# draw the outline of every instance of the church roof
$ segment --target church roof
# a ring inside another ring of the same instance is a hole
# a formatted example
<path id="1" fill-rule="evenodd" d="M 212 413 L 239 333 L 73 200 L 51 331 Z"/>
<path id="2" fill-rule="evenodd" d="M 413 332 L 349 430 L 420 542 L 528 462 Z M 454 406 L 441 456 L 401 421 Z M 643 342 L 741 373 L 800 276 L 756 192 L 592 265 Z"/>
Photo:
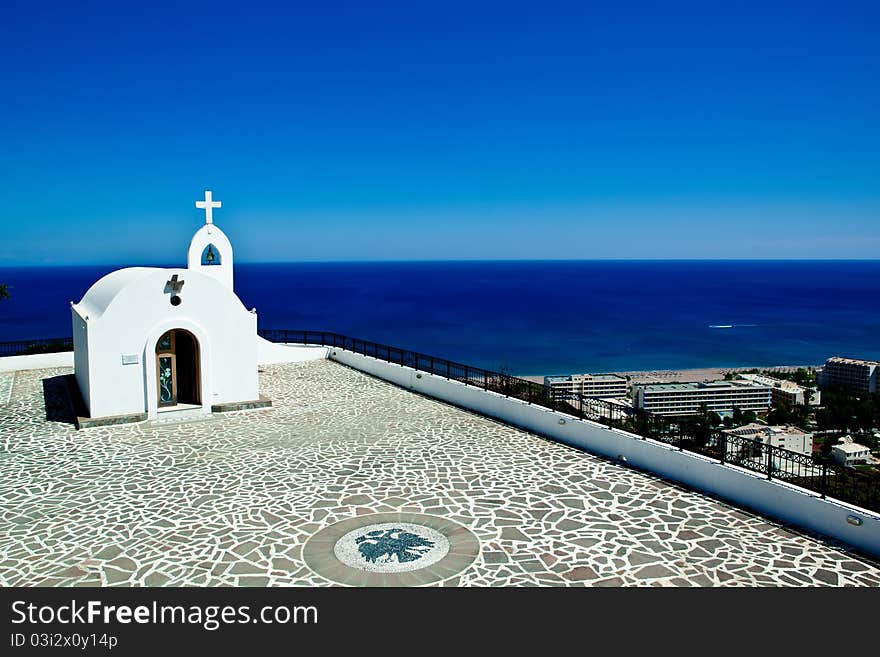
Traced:
<path id="1" fill-rule="evenodd" d="M 126 287 L 139 279 L 156 271 L 160 271 L 160 268 L 150 267 L 132 267 L 116 270 L 106 275 L 93 284 L 80 301 L 73 306 L 82 317 L 88 315 L 90 319 L 96 319 L 102 315 L 120 292 Z"/>

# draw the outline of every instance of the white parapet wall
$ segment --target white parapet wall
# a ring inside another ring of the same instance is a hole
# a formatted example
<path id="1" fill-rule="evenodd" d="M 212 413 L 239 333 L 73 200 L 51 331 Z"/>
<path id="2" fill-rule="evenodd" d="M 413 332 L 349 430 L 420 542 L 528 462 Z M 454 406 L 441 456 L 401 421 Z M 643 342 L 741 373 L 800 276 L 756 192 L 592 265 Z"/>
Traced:
<path id="1" fill-rule="evenodd" d="M 73 367 L 74 363 L 74 355 L 73 351 L 0 357 L 0 372 L 4 372 L 24 370 L 31 370 L 61 367 Z"/>
<path id="2" fill-rule="evenodd" d="M 265 365 L 327 359 L 329 348 L 317 345 L 311 345 L 276 343 L 271 342 L 261 337 L 257 337 L 257 361 L 259 365 Z"/>
<path id="3" fill-rule="evenodd" d="M 829 499 L 822 499 L 818 494 L 779 481 L 771 480 L 739 467 L 723 464 L 698 454 L 680 451 L 672 446 L 588 421 L 441 377 L 337 348 L 330 348 L 330 359 L 419 393 L 436 398 L 545 436 L 586 451 L 622 461 L 629 465 L 706 492 L 790 524 L 834 538 L 874 556 L 880 556 L 880 514 Z"/>

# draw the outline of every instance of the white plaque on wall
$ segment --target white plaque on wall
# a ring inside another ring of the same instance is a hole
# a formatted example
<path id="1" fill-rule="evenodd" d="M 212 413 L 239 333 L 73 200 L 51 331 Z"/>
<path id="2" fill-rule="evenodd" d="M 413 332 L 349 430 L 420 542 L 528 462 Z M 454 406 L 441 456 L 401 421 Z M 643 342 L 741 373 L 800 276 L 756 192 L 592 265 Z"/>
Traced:
<path id="1" fill-rule="evenodd" d="M 122 355 L 122 365 L 133 365 L 139 363 L 139 354 L 132 354 L 130 355 Z"/>

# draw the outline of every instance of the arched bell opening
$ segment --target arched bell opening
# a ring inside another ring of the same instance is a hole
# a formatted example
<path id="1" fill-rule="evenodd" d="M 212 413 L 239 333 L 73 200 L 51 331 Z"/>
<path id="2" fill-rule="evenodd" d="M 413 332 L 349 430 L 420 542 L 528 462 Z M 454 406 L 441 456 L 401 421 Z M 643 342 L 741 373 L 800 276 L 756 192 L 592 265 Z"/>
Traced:
<path id="1" fill-rule="evenodd" d="M 221 265 L 221 255 L 217 247 L 212 244 L 208 244 L 202 252 L 201 263 L 204 266 Z"/>

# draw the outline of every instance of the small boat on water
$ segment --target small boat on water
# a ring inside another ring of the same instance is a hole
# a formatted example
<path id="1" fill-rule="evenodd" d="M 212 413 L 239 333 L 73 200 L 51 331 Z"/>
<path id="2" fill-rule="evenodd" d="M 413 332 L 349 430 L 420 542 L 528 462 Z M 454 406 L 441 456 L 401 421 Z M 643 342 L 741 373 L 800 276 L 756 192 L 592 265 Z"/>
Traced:
<path id="1" fill-rule="evenodd" d="M 733 325 L 709 325 L 709 328 L 720 329 L 728 329 L 733 328 Z"/>

